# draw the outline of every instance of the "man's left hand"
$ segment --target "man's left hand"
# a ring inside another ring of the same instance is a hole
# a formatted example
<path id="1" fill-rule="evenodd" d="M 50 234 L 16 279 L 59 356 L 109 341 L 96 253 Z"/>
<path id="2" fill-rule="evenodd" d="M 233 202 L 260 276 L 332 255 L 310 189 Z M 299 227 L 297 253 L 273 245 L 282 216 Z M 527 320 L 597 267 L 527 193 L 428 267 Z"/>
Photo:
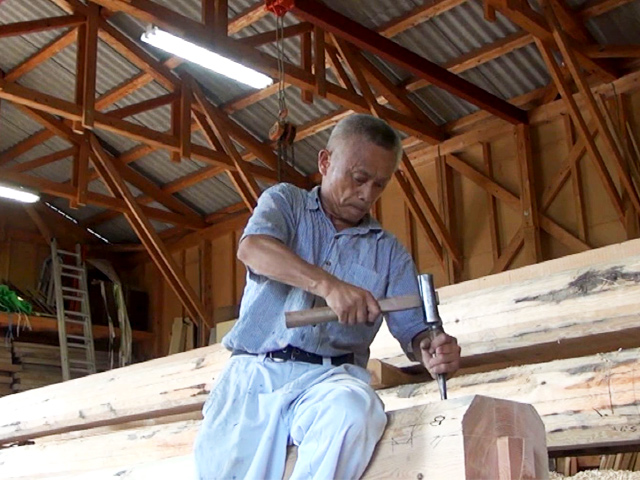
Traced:
<path id="1" fill-rule="evenodd" d="M 460 359 L 461 349 L 457 342 L 457 339 L 445 333 L 441 333 L 431 340 L 429 335 L 424 335 L 419 341 L 419 346 L 422 362 L 434 379 L 437 374 L 445 374 L 449 377 L 453 376 L 460 366 Z M 415 350 L 417 360 L 418 358 L 417 351 Z"/>

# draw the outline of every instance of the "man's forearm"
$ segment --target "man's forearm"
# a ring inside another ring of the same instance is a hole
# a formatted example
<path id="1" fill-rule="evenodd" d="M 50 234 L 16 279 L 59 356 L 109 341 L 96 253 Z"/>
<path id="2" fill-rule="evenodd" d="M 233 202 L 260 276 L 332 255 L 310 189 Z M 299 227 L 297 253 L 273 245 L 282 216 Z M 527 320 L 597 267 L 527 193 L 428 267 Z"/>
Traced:
<path id="1" fill-rule="evenodd" d="M 281 242 L 274 238 L 266 235 L 251 235 L 242 240 L 238 249 L 238 259 L 254 272 L 280 282 L 309 292 L 324 298 L 328 295 L 332 283 L 338 279 L 320 268 L 305 261 L 297 255 Z"/>

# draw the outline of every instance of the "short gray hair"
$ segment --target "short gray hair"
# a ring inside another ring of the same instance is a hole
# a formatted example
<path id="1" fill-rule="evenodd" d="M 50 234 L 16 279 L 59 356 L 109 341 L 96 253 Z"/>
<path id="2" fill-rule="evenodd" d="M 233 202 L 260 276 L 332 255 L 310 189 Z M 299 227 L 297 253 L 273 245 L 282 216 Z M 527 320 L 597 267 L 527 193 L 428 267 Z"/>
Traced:
<path id="1" fill-rule="evenodd" d="M 334 127 L 327 144 L 327 149 L 332 152 L 339 141 L 343 140 L 349 137 L 357 136 L 361 137 L 370 142 L 387 150 L 394 152 L 398 162 L 402 154 L 402 146 L 400 138 L 397 132 L 385 121 L 370 115 L 364 114 L 354 114 L 342 120 Z"/>

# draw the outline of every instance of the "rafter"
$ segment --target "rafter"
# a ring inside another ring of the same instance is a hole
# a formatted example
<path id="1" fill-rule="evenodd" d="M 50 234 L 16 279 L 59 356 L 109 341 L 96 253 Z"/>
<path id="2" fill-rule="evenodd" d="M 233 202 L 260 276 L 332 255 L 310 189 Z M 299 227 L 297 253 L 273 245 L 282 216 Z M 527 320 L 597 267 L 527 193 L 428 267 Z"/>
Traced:
<path id="1" fill-rule="evenodd" d="M 206 321 L 206 315 L 205 310 L 190 284 L 180 271 L 172 257 L 146 216 L 131 194 L 117 170 L 95 136 L 91 136 L 91 143 L 95 164 L 104 182 L 112 193 L 121 197 L 126 205 L 127 209 L 125 214 L 131 226 L 138 236 L 163 276 L 191 317 L 197 321 L 199 328 L 211 327 Z"/>
<path id="2" fill-rule="evenodd" d="M 195 99 L 203 110 L 205 119 L 215 134 L 218 141 L 232 160 L 236 168 L 236 172 L 230 172 L 230 177 L 238 192 L 245 202 L 250 211 L 254 209 L 261 191 L 254 178 L 248 170 L 244 161 L 241 157 L 226 130 L 225 121 L 216 109 L 211 105 L 198 85 L 194 82 L 193 87 L 193 91 Z M 212 146 L 216 143 L 207 128 L 204 131 Z"/>
<path id="3" fill-rule="evenodd" d="M 63 15 L 65 16 L 43 18 L 43 19 L 0 25 L 0 38 L 4 37 L 20 35 L 25 35 L 53 29 L 69 27 L 75 27 L 84 23 L 86 19 L 81 15 Z"/>
<path id="4" fill-rule="evenodd" d="M 381 35 L 330 9 L 323 4 L 313 0 L 298 0 L 292 10 L 297 17 L 310 22 L 350 42 L 361 49 L 369 51 L 379 56 L 383 59 L 399 66 L 415 75 L 428 81 L 452 94 L 457 96 L 512 123 L 527 123 L 527 118 L 525 112 L 469 82 L 392 41 Z"/>
<path id="5" fill-rule="evenodd" d="M 239 40 L 241 44 L 250 47 L 257 47 L 276 42 L 276 30 L 272 30 L 265 32 L 259 33 L 251 36 L 245 37 Z M 283 28 L 279 36 L 284 39 L 293 37 L 313 31 L 313 26 L 307 22 L 300 22 Z"/>
<path id="6" fill-rule="evenodd" d="M 543 7 L 546 18 L 551 27 L 553 36 L 571 73 L 576 84 L 582 95 L 603 139 L 603 142 L 613 160 L 619 175 L 620 181 L 627 193 L 636 211 L 640 214 L 640 197 L 634 186 L 628 173 L 625 169 L 625 161 L 612 134 L 607 125 L 602 112 L 596 102 L 590 87 L 581 71 L 576 58 L 574 50 L 570 45 L 566 34 L 562 31 L 554 12 L 549 5 L 543 2 Z"/>
<path id="7" fill-rule="evenodd" d="M 5 170 L 11 171 L 17 173 L 25 172 L 50 164 L 60 160 L 74 156 L 78 150 L 77 145 L 70 148 L 56 152 L 51 153 L 35 159 L 0 169 L 0 174 Z"/>
<path id="8" fill-rule="evenodd" d="M 618 192 L 592 136 L 591 136 L 587 125 L 569 87 L 563 77 L 549 47 L 541 41 L 536 38 L 536 43 L 541 54 L 560 92 L 574 122 L 578 128 L 582 138 L 586 143 L 586 147 L 610 198 L 619 218 L 623 221 L 624 215 L 622 203 Z"/>
<path id="9" fill-rule="evenodd" d="M 18 65 L 8 72 L 5 76 L 5 80 L 9 82 L 15 81 L 19 78 L 35 68 L 39 65 L 66 48 L 76 41 L 78 33 L 78 28 L 73 28 L 73 29 L 62 35 Z"/>
<path id="10" fill-rule="evenodd" d="M 536 37 L 549 46 L 554 46 L 552 32 L 544 16 L 540 14 L 531 8 L 528 3 L 515 0 L 485 0 L 513 22 Z M 584 68 L 592 74 L 599 76 L 603 81 L 608 82 L 618 78 L 619 74 L 615 68 L 607 62 L 600 60 L 594 60 L 584 53 L 583 46 L 575 41 L 571 41 L 571 46 L 576 52 L 583 68 Z"/>
<path id="11" fill-rule="evenodd" d="M 515 127 L 516 129 L 516 146 L 517 154 L 520 170 L 520 176 L 522 213 L 523 217 L 522 221 L 522 225 L 527 263 L 531 264 L 540 262 L 542 258 L 540 239 L 539 217 L 537 205 L 531 147 L 529 127 L 525 125 L 519 125 Z"/>

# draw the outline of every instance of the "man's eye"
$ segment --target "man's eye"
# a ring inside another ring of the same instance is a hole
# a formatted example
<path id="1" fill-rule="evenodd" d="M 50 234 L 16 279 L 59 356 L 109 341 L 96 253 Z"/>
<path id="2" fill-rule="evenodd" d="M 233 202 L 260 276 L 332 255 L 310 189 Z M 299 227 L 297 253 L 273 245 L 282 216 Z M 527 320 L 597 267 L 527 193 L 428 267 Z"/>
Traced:
<path id="1" fill-rule="evenodd" d="M 361 185 L 365 183 L 366 183 L 367 179 L 362 177 L 354 177 L 355 182 Z"/>

